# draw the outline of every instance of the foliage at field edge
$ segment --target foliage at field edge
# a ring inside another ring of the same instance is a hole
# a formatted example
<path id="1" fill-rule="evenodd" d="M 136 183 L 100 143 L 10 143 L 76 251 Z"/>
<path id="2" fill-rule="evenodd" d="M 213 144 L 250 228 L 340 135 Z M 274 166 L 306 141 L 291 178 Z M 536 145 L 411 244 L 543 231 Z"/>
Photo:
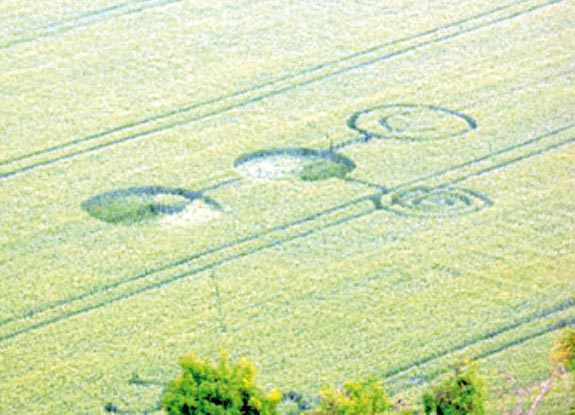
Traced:
<path id="1" fill-rule="evenodd" d="M 458 365 L 455 369 L 455 374 L 436 387 L 432 390 L 424 393 L 422 398 L 424 409 L 426 415 L 484 415 L 484 402 L 481 382 L 473 366 L 468 366 L 465 371 Z"/>
<path id="2" fill-rule="evenodd" d="M 238 415 L 242 414 L 257 415 L 277 415 L 277 405 L 281 398 L 281 392 L 275 389 L 267 393 L 262 392 L 255 384 L 256 367 L 248 359 L 242 359 L 232 365 L 228 363 L 226 355 L 222 348 L 220 352 L 219 364 L 215 367 L 208 360 L 199 358 L 192 354 L 181 357 L 179 362 L 182 369 L 182 374 L 170 382 L 161 400 L 162 406 L 169 415 L 191 414 L 198 415 Z"/>
<path id="3" fill-rule="evenodd" d="M 566 370 L 572 373 L 575 373 L 575 328 L 569 328 L 565 329 L 562 335 L 556 343 L 553 349 L 552 353 L 552 357 L 555 362 L 564 366 Z"/>
<path id="4" fill-rule="evenodd" d="M 568 328 L 563 331 L 562 335 L 556 343 L 552 351 L 552 358 L 558 365 L 566 370 L 571 376 L 571 381 L 569 382 L 570 406 L 570 410 L 569 415 L 575 415 L 575 380 L 572 378 L 575 378 L 575 328 Z"/>
<path id="5" fill-rule="evenodd" d="M 256 369 L 253 363 L 244 358 L 233 364 L 228 363 L 225 351 L 221 348 L 219 361 L 216 365 L 193 354 L 180 357 L 181 374 L 169 383 L 161 399 L 161 405 L 168 415 L 345 415 L 383 415 L 393 413 L 404 415 L 419 414 L 417 410 L 395 404 L 387 394 L 381 382 L 373 377 L 363 380 L 345 382 L 341 388 L 324 384 L 320 389 L 317 400 L 312 406 L 298 392 L 290 392 L 284 395 L 277 389 L 265 392 L 258 388 L 255 381 Z M 485 415 L 482 379 L 477 374 L 475 365 L 469 360 L 454 366 L 456 371 L 422 394 L 421 401 L 425 415 Z M 541 383 L 541 390 L 529 409 L 528 415 L 534 415 L 554 379 L 565 374 L 575 375 L 575 328 L 566 328 L 554 345 L 551 356 L 556 365 L 550 378 Z M 575 403 L 575 382 L 571 381 L 569 387 L 570 401 Z M 522 402 L 514 413 L 523 415 Z M 575 405 L 571 404 L 569 415 L 575 415 Z"/>
<path id="6" fill-rule="evenodd" d="M 392 405 L 381 383 L 374 378 L 371 378 L 365 381 L 349 381 L 344 383 L 343 388 L 338 388 L 328 385 L 323 386 L 319 391 L 320 400 L 316 408 L 303 412 L 305 415 L 377 415 L 385 413 Z"/>

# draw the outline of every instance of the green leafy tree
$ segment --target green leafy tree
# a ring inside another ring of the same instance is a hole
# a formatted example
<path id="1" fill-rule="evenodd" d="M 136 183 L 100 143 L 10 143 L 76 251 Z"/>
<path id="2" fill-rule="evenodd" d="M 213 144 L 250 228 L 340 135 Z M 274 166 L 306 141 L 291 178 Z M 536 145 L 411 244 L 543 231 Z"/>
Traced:
<path id="1" fill-rule="evenodd" d="M 383 415 L 391 406 L 389 399 L 381 383 L 372 378 L 365 381 L 361 381 L 346 382 L 342 389 L 331 386 L 325 386 L 320 389 L 320 400 L 317 407 L 309 411 L 304 412 L 304 414 L 315 415 Z"/>
<path id="2" fill-rule="evenodd" d="M 452 375 L 442 383 L 423 395 L 423 404 L 426 415 L 483 415 L 484 411 L 483 398 L 481 390 L 481 383 L 473 367 L 469 367 L 464 371 L 457 365 L 454 376 Z"/>
<path id="3" fill-rule="evenodd" d="M 558 339 L 552 352 L 552 359 L 557 363 L 563 365 L 568 372 L 575 373 L 575 328 L 568 328 L 563 331 L 560 338 Z"/>
<path id="4" fill-rule="evenodd" d="M 575 379 L 574 381 L 575 373 L 575 328 L 568 328 L 563 330 L 552 351 L 552 358 L 558 365 L 562 371 L 566 371 L 568 376 L 566 380 L 568 385 L 568 392 L 569 394 L 568 399 L 570 403 L 570 410 L 569 415 L 575 415 Z"/>
<path id="5" fill-rule="evenodd" d="M 179 362 L 183 372 L 169 383 L 161 399 L 162 408 L 170 415 L 277 415 L 277 405 L 281 397 L 281 392 L 274 390 L 266 394 L 258 388 L 255 383 L 256 370 L 254 364 L 246 359 L 240 359 L 237 363 L 230 365 L 227 360 L 225 353 L 222 349 L 218 365 L 214 365 L 209 361 L 192 354 L 181 357 Z"/>

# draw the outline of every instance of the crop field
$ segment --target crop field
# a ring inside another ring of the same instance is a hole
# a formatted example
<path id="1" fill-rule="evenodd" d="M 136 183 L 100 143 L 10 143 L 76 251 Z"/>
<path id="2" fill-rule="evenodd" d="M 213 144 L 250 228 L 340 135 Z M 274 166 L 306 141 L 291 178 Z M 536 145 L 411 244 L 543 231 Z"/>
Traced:
<path id="1" fill-rule="evenodd" d="M 232 359 L 245 355 L 258 364 L 260 383 L 312 395 L 323 381 L 334 384 L 374 373 L 395 394 L 412 398 L 459 359 L 475 358 L 485 379 L 489 414 L 501 414 L 516 403 L 518 387 L 534 391 L 550 371 L 549 350 L 560 327 L 575 324 L 575 5 L 572 0 L 390 0 L 292 1 L 250 0 L 2 0 L 0 8 L 0 414 L 102 414 L 108 401 L 130 414 L 154 413 L 162 385 L 178 373 L 177 358 L 190 351 L 215 359 L 222 344 Z M 539 410 L 541 414 L 562 415 L 566 409 L 559 382 Z"/>

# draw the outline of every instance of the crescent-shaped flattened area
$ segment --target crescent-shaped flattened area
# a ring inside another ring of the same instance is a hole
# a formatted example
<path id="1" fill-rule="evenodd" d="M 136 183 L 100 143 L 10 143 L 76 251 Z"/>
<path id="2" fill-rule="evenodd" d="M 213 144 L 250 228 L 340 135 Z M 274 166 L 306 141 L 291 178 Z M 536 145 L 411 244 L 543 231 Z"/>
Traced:
<path id="1" fill-rule="evenodd" d="M 462 135 L 476 128 L 477 124 L 474 119 L 465 114 L 445 108 L 431 105 L 401 104 L 379 106 L 363 110 L 356 113 L 349 119 L 347 126 L 369 137 L 421 142 L 447 139 Z"/>

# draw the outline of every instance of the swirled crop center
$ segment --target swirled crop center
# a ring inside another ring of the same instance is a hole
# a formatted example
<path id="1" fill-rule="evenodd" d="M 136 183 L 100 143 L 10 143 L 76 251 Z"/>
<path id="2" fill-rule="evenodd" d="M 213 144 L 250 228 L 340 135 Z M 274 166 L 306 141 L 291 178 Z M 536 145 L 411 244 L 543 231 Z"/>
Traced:
<path id="1" fill-rule="evenodd" d="M 361 111 L 353 115 L 348 122 L 349 127 L 358 131 L 365 135 L 376 138 L 380 138 L 413 141 L 429 141 L 446 139 L 458 136 L 476 128 L 476 122 L 469 116 L 458 112 L 437 106 L 404 104 L 394 104 L 375 107 Z"/>
<path id="2" fill-rule="evenodd" d="M 461 215 L 476 212 L 489 206 L 493 203 L 485 196 L 473 191 L 465 189 L 443 188 L 436 189 L 424 187 L 417 187 L 401 193 L 394 195 L 390 208 L 397 213 L 410 216 L 428 216 L 432 217 L 451 216 Z"/>
<path id="3" fill-rule="evenodd" d="M 303 148 L 285 148 L 281 149 L 262 150 L 243 155 L 235 161 L 234 166 L 243 176 L 254 179 L 265 179 L 269 180 L 286 179 L 293 179 L 307 181 L 317 181 L 332 178 L 342 178 L 355 168 L 355 163 L 350 159 L 332 152 Z"/>
<path id="4" fill-rule="evenodd" d="M 158 186 L 148 186 L 123 189 L 103 193 L 85 201 L 81 206 L 88 214 L 97 219 L 109 223 L 126 225 L 152 221 L 159 218 L 186 216 L 189 223 L 194 215 L 204 218 L 208 217 L 207 212 L 216 212 L 221 209 L 218 203 L 200 193 L 178 188 L 173 188 Z"/>

